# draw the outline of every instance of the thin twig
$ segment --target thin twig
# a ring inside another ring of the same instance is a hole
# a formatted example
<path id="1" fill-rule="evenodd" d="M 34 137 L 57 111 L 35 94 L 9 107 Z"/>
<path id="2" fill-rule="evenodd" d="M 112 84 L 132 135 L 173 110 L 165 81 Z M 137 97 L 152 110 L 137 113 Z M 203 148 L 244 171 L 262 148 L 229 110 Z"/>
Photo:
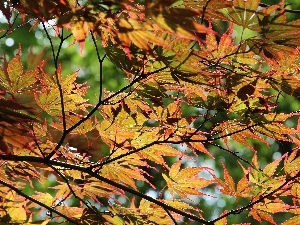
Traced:
<path id="1" fill-rule="evenodd" d="M 86 203 L 84 199 L 81 198 L 77 195 L 76 194 L 70 184 L 67 178 L 57 169 L 53 166 L 49 164 L 48 165 L 65 181 L 65 182 L 67 185 L 70 191 L 73 195 L 73 196 L 81 201 L 86 207 L 92 211 L 97 215 L 99 219 L 102 223 L 103 224 L 102 218 L 99 212 L 97 211 Z"/>
<path id="2" fill-rule="evenodd" d="M 117 182 L 111 180 L 102 176 L 95 172 L 90 170 L 88 167 L 84 167 L 64 162 L 53 160 L 45 160 L 44 158 L 31 156 L 0 155 L 0 159 L 6 160 L 9 161 L 19 161 L 36 162 L 41 163 L 47 165 L 51 164 L 52 165 L 75 170 L 86 173 L 95 178 L 106 183 L 126 192 L 130 193 L 138 197 L 142 198 L 159 206 L 163 208 L 178 214 L 185 217 L 203 224 L 207 224 L 207 221 L 196 216 L 185 212 L 173 207 L 166 204 L 149 196 L 146 195 Z"/>
<path id="3" fill-rule="evenodd" d="M 239 214 L 246 210 L 250 209 L 252 207 L 256 204 L 262 202 L 263 202 L 264 199 L 266 199 L 282 189 L 287 184 L 300 176 L 300 172 L 299 172 L 294 176 L 289 178 L 280 186 L 279 187 L 268 194 L 262 196 L 258 199 L 255 201 L 251 201 L 248 205 L 241 207 L 238 208 L 230 211 L 224 214 L 213 220 L 209 221 L 211 223 L 209 224 L 214 224 L 215 222 L 220 220 L 231 215 Z"/>
<path id="4" fill-rule="evenodd" d="M 18 194 L 31 201 L 43 207 L 49 211 L 49 212 L 53 212 L 65 219 L 74 224 L 78 224 L 79 225 L 78 223 L 68 217 L 51 207 L 46 205 L 43 203 L 31 197 L 24 193 L 20 190 L 12 185 L 7 183 L 2 180 L 0 180 L 0 184 L 1 184 L 9 188 L 14 191 Z"/>

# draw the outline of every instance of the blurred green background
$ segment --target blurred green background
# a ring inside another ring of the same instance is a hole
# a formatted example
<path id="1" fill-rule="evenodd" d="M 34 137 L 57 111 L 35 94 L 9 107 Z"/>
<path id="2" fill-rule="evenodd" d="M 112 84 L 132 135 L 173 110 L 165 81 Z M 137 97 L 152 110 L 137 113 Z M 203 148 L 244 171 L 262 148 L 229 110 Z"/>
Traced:
<path id="1" fill-rule="evenodd" d="M 73 36 L 64 42 L 59 59 L 62 63 L 63 73 L 65 75 L 78 71 L 78 83 L 82 83 L 86 82 L 90 88 L 86 96 L 92 104 L 97 103 L 99 94 L 99 65 L 94 45 L 90 35 L 85 42 L 85 46 L 82 57 L 79 53 L 79 44 L 73 42 Z M 54 73 L 52 54 L 49 41 L 47 39 L 41 25 L 28 32 L 32 23 L 22 24 L 18 18 L 13 32 L 0 39 L 0 56 L 6 56 L 8 60 L 14 56 L 20 43 L 22 47 L 22 59 L 26 60 L 27 55 L 31 50 L 37 54 L 44 50 L 44 58 L 47 59 L 47 72 Z M 243 173 L 234 156 L 217 147 L 208 145 L 206 146 L 215 157 L 214 160 L 204 155 L 200 155 L 196 161 L 182 160 L 188 166 L 195 166 L 199 165 L 213 168 L 218 176 L 223 177 L 221 162 L 226 162 L 227 168 L 232 176 L 237 182 L 241 178 Z M 236 209 L 238 205 L 242 206 L 248 203 L 242 201 L 236 202 L 235 198 L 223 196 L 220 196 L 218 192 L 211 189 L 203 190 L 210 195 L 191 199 L 202 209 L 204 218 L 209 219 L 213 219 L 222 213 L 224 209 L 229 210 Z M 290 143 L 278 142 L 268 138 L 269 146 L 258 142 L 249 140 L 254 147 L 257 150 L 261 168 L 272 161 L 278 158 L 287 152 L 290 152 L 293 147 Z M 128 83 L 122 71 L 114 66 L 110 61 L 106 59 L 103 64 L 103 86 L 106 91 L 117 91 Z M 44 187 L 35 180 L 33 190 L 28 184 L 24 190 L 25 193 L 32 194 L 36 191 L 44 192 L 45 191 L 54 194 L 54 190 L 49 188 L 57 182 L 55 176 L 49 176 L 45 182 Z M 278 111 L 283 112 L 290 112 L 299 110 L 300 106 L 299 100 L 288 96 L 282 96 L 278 107 Z M 230 147 L 232 151 L 236 151 L 239 155 L 247 160 L 252 160 L 253 152 L 243 145 L 232 142 L 230 142 Z M 248 210 L 238 215 L 231 215 L 228 219 L 228 224 L 241 223 L 249 222 L 253 224 L 259 224 L 251 218 L 247 218 Z M 162 176 L 149 170 L 147 171 L 154 177 L 150 180 L 159 190 L 165 185 L 162 181 Z M 154 197 L 158 197 L 158 193 L 149 189 L 149 186 L 139 181 L 137 185 L 140 191 Z M 8 28 L 7 23 L 4 17 L 0 15 L 0 37 Z M 186 115 L 194 115 L 199 114 L 199 109 L 188 107 L 182 112 Z M 56 50 L 60 39 L 56 37 L 54 31 L 49 27 L 49 32 Z M 287 213 L 274 215 L 275 221 L 282 222 L 291 216 Z M 287 8 L 300 9 L 300 1 L 289 0 L 285 2 L 292 5 Z M 287 122 L 289 126 L 295 127 L 297 118 L 293 118 Z M 289 13 L 288 20 L 298 19 L 300 15 Z M 166 161 L 170 165 L 176 161 L 176 158 L 166 157 Z M 235 27 L 235 34 L 238 40 L 241 32 L 240 27 Z M 98 39 L 97 45 L 100 50 L 102 58 L 105 53 L 101 47 L 101 43 Z M 279 1 L 271 0 L 261 2 L 268 4 L 280 3 Z M 253 35 L 253 32 L 245 32 L 243 38 L 247 38 Z M 121 196 L 118 200 L 125 204 L 130 204 Z M 167 191 L 163 197 L 171 198 Z M 78 201 L 74 200 L 71 204 L 78 205 Z M 223 24 L 223 30 L 226 30 L 227 24 Z M 65 30 L 65 36 L 71 33 Z M 194 124 L 196 126 L 200 124 L 201 120 Z M 262 222 L 262 225 L 270 223 Z M 195 223 L 189 222 L 189 224 L 197 224 Z M 220 145 L 224 146 L 220 141 Z"/>

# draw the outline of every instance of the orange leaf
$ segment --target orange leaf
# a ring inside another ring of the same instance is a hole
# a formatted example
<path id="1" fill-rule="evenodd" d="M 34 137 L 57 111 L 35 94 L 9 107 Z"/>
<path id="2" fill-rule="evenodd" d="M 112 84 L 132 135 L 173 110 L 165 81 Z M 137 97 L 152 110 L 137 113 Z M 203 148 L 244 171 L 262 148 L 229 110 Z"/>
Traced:
<path id="1" fill-rule="evenodd" d="M 79 110 L 86 111 L 87 104 L 86 103 L 86 99 L 83 98 L 86 93 L 86 88 L 81 84 L 77 84 L 75 81 L 77 77 L 77 72 L 73 73 L 74 74 L 68 75 L 64 80 L 62 77 L 61 65 L 57 68 L 58 80 L 61 86 L 63 97 L 64 102 L 63 103 L 65 112 L 75 111 Z M 61 106 L 61 101 L 59 89 L 57 83 L 56 76 L 54 75 L 43 74 L 43 79 L 41 79 L 42 87 L 41 91 L 35 94 L 35 99 L 38 105 L 45 111 L 49 114 L 53 116 L 62 115 Z"/>
<path id="2" fill-rule="evenodd" d="M 201 142 L 190 142 L 186 144 L 192 149 L 202 152 L 206 154 L 213 159 L 214 159 L 214 157 L 206 148 Z M 192 139 L 194 139 L 193 137 Z"/>
<path id="3" fill-rule="evenodd" d="M 274 200 L 276 201 L 270 201 L 272 200 L 265 199 L 265 201 L 261 203 L 255 204 L 249 213 L 249 215 L 254 216 L 252 217 L 260 222 L 261 222 L 261 219 L 268 221 L 273 224 L 276 224 L 273 218 L 272 214 L 280 212 L 287 212 L 288 209 L 290 209 L 290 206 L 282 201 L 278 199 Z"/>
<path id="4" fill-rule="evenodd" d="M 249 181 L 247 177 L 248 176 L 244 176 L 237 184 L 236 195 L 238 196 L 245 197 L 249 197 L 251 194 L 252 187 L 249 186 Z"/>
<path id="5" fill-rule="evenodd" d="M 184 198 L 188 198 L 187 195 L 202 195 L 204 194 L 197 189 L 202 188 L 206 187 L 211 184 L 214 183 L 212 180 L 207 180 L 203 178 L 199 178 L 198 176 L 199 172 L 200 172 L 206 168 L 200 167 L 195 167 L 185 168 L 181 170 L 180 171 L 181 161 L 178 161 L 171 166 L 169 173 L 169 178 L 166 174 L 161 174 L 166 181 L 168 187 L 171 194 L 174 195 L 175 193 Z"/>
<path id="6" fill-rule="evenodd" d="M 180 156 L 181 154 L 179 151 L 172 147 L 167 145 L 153 145 L 149 147 L 137 154 L 139 154 L 146 159 L 155 162 L 155 163 L 163 165 L 167 167 L 167 165 L 164 160 L 163 156 Z"/>
<path id="7" fill-rule="evenodd" d="M 143 170 L 139 169 L 139 166 L 147 166 L 146 162 L 142 161 L 138 154 L 131 154 L 131 155 L 123 157 L 120 159 L 108 164 L 105 164 L 100 171 L 101 175 L 102 175 L 117 182 L 121 182 L 135 189 L 137 189 L 136 187 L 135 180 L 138 180 L 146 182 L 150 184 L 148 181 L 142 174 Z M 111 158 L 117 157 L 118 156 L 127 152 L 126 150 L 120 149 L 114 149 L 110 151 L 112 151 Z"/>
<path id="8" fill-rule="evenodd" d="M 224 172 L 224 181 L 217 177 L 213 174 L 211 174 L 214 178 L 214 180 L 217 184 L 221 186 L 221 188 L 219 190 L 224 194 L 226 194 L 232 196 L 236 196 L 235 185 L 235 183 L 233 179 L 226 168 L 223 162 L 222 161 L 222 165 Z"/>

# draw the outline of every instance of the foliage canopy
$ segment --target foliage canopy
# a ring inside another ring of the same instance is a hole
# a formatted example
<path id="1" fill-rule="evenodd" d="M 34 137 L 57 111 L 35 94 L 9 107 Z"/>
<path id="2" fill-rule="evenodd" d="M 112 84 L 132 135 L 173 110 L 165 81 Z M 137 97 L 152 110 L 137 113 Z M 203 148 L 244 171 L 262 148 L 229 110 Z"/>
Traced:
<path id="1" fill-rule="evenodd" d="M 0 163 L 0 221 L 9 224 L 143 224 L 250 224 L 254 221 L 273 224 L 300 224 L 299 200 L 300 196 L 300 159 L 298 151 L 300 147 L 300 123 L 297 100 L 300 96 L 300 66 L 299 62 L 300 32 L 300 20 L 290 19 L 289 15 L 299 12 L 283 2 L 267 5 L 257 0 L 211 0 L 203 1 L 181 0 L 149 0 L 145 1 L 123 0 L 116 1 L 36 0 L 12 0 L 0 2 L 0 9 L 7 22 L 1 25 L 1 41 L 12 37 L 19 29 L 24 29 L 28 37 L 34 32 L 42 32 L 48 42 L 43 50 L 21 39 L 17 51 L 4 51 L 1 56 L 0 79 Z M 83 80 L 88 81 L 87 74 L 65 67 L 74 58 L 67 52 L 74 48 L 84 63 L 90 56 L 84 53 L 94 54 L 98 60 L 89 66 L 98 69 L 98 82 L 90 87 Z M 203 203 L 213 198 L 232 200 L 219 214 L 208 208 Z M 272 160 L 262 160 L 262 150 L 271 151 L 271 142 L 280 143 L 284 153 Z M 107 76 L 104 68 L 107 61 L 112 62 L 123 74 Z M 123 79 L 116 91 L 110 90 L 106 84 L 115 79 Z M 296 107 L 282 107 L 289 98 Z M 88 100 L 96 95 L 97 101 Z"/>

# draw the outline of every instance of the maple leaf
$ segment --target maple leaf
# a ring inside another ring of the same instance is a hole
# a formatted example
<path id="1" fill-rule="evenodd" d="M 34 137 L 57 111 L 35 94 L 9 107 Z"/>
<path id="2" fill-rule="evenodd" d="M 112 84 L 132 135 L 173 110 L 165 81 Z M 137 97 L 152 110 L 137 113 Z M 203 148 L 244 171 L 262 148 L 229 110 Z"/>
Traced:
<path id="1" fill-rule="evenodd" d="M 64 206 L 56 206 L 56 210 L 62 213 L 69 218 L 71 218 L 80 219 L 82 217 L 84 210 L 84 208 L 80 207 L 71 207 L 63 205 Z"/>
<path id="2" fill-rule="evenodd" d="M 164 166 L 168 167 L 164 160 L 163 156 L 181 156 L 181 154 L 179 151 L 172 147 L 167 145 L 156 145 L 158 144 L 147 147 L 138 153 L 136 154 L 141 155 L 141 159 L 142 158 L 149 160 L 158 164 L 164 165 Z"/>
<path id="3" fill-rule="evenodd" d="M 279 52 L 277 53 L 276 58 L 265 58 L 271 69 L 266 72 L 267 83 L 272 86 L 275 90 L 284 92 L 295 97 L 299 97 L 299 84 L 300 80 L 298 76 L 299 75 L 293 76 L 298 73 L 299 65 L 297 61 L 299 57 L 299 51 L 300 50 L 296 49 L 291 52 L 287 53 Z"/>
<path id="4" fill-rule="evenodd" d="M 26 221 L 27 217 L 26 212 L 22 204 L 17 204 L 13 207 L 10 207 L 7 211 L 7 212 L 10 217 L 10 221 L 16 223 L 22 223 Z"/>
<path id="5" fill-rule="evenodd" d="M 254 131 L 255 130 L 259 132 L 277 140 L 289 141 L 290 140 L 287 135 L 294 134 L 295 134 L 296 130 L 285 125 L 280 123 L 281 121 L 280 122 L 274 121 L 273 123 L 265 124 L 259 125 L 261 126 L 254 127 Z"/>
<path id="6" fill-rule="evenodd" d="M 195 9 L 195 8 L 198 9 L 200 14 L 203 18 L 204 19 L 208 21 L 213 21 L 214 19 L 221 20 L 227 20 L 228 18 L 223 14 L 221 9 L 224 9 L 225 7 L 229 7 L 233 5 L 232 2 L 221 2 L 217 0 L 211 0 L 208 5 L 208 3 L 203 1 L 204 2 L 185 0 L 183 0 L 182 3 L 185 7 Z"/>
<path id="7" fill-rule="evenodd" d="M 199 11 L 192 9 L 187 8 L 171 7 L 167 7 L 163 4 L 159 5 L 159 2 L 157 5 L 153 4 L 153 6 L 147 8 L 145 14 L 146 14 L 146 18 L 154 22 L 156 26 L 159 26 L 162 30 L 170 32 L 175 36 L 189 39 L 198 39 L 194 33 L 208 33 L 212 32 L 212 30 L 197 22 L 190 19 L 199 15 Z"/>
<path id="8" fill-rule="evenodd" d="M 259 1 L 258 0 L 248 1 L 238 0 L 234 0 L 233 3 L 232 7 L 230 7 L 226 8 L 226 14 L 231 20 L 233 22 L 243 27 L 244 28 L 252 29 L 256 30 L 259 29 L 259 21 L 256 14 L 256 10 L 257 10 L 259 5 Z"/>
<path id="9" fill-rule="evenodd" d="M 278 52 L 293 53 L 294 49 L 299 45 L 299 40 L 295 37 L 299 34 L 298 30 L 294 29 L 294 26 L 299 26 L 299 20 L 287 22 L 286 15 L 286 9 L 282 6 L 282 2 L 277 5 L 272 5 L 268 7 L 263 8 L 257 15 L 258 20 L 259 24 L 258 28 L 260 29 L 263 38 L 257 39 L 251 39 L 248 43 L 251 49 L 256 53 L 269 58 L 273 58 L 277 59 Z M 273 14 L 277 14 L 274 16 Z"/>
<path id="10" fill-rule="evenodd" d="M 165 179 L 167 183 L 168 189 L 173 196 L 174 196 L 175 193 L 184 198 L 188 198 L 188 195 L 203 195 L 203 193 L 198 190 L 198 189 L 206 187 L 211 184 L 215 182 L 213 181 L 198 177 L 198 174 L 202 171 L 206 169 L 207 168 L 199 167 L 195 167 L 185 168 L 181 170 L 180 171 L 181 161 L 178 161 L 172 165 L 169 172 L 169 176 L 162 174 L 163 178 Z"/>
<path id="11" fill-rule="evenodd" d="M 62 90 L 64 108 L 65 112 L 69 112 L 81 110 L 85 112 L 88 105 L 83 97 L 86 93 L 87 89 L 81 84 L 77 84 L 75 81 L 77 76 L 77 72 L 67 76 L 63 80 L 62 75 L 61 64 L 57 69 L 56 73 L 58 77 L 57 81 L 54 74 L 51 76 L 43 73 L 43 78 L 40 80 L 42 84 L 39 92 L 35 93 L 35 99 L 38 105 L 45 111 L 50 115 L 57 116 L 62 114 L 62 108 L 61 104 L 62 104 L 60 96 L 60 91 L 57 82 L 60 82 L 61 92 Z"/>
<path id="12" fill-rule="evenodd" d="M 284 161 L 284 169 L 285 173 L 289 175 L 290 176 L 294 176 L 299 173 L 300 169 L 300 159 L 299 155 L 297 158 L 297 154 L 299 149 L 297 147 L 289 156 L 288 155 Z"/>
<path id="13" fill-rule="evenodd" d="M 7 190 L 6 194 L 4 199 L 2 199 L 3 203 L 1 205 L 1 209 L 5 209 L 0 211 L 0 215 L 4 217 L 5 219 L 5 215 L 8 215 L 11 221 L 15 223 L 23 223 L 26 221 L 27 217 L 25 207 L 24 209 L 25 204 L 24 199 L 20 198 L 15 192 L 11 190 Z"/>
<path id="14" fill-rule="evenodd" d="M 126 19 L 120 19 L 120 21 L 118 21 L 117 27 L 119 28 L 120 32 L 118 32 L 118 37 L 121 42 L 123 46 L 128 48 L 131 44 L 131 43 L 135 45 L 137 47 L 144 50 L 149 51 L 152 49 L 148 42 L 150 42 L 154 43 L 160 46 L 166 46 L 165 42 L 160 38 L 154 35 L 153 33 L 148 31 L 143 28 L 143 25 L 137 21 L 133 19 L 124 20 Z"/>
<path id="15" fill-rule="evenodd" d="M 224 225 L 231 222 L 228 216 L 249 210 L 249 216 L 260 222 L 278 223 L 275 213 L 291 213 L 296 215 L 283 224 L 299 223 L 299 173 L 300 119 L 296 128 L 287 125 L 300 113 L 289 113 L 281 101 L 300 97 L 299 60 L 299 20 L 290 21 L 288 13 L 295 12 L 282 2 L 268 6 L 258 0 L 248 1 L 239 0 L 227 1 L 212 0 L 206 1 L 176 0 L 135 1 L 131 0 L 87 1 L 65 0 L 10 0 L 0 4 L 0 9 L 8 21 L 8 31 L 1 31 L 4 39 L 17 30 L 29 28 L 28 23 L 33 24 L 29 30 L 42 32 L 50 43 L 50 47 L 35 54 L 30 49 L 24 68 L 20 51 L 8 62 L 3 56 L 0 71 L 1 88 L 0 93 L 0 217 L 4 222 L 16 224 L 45 224 L 49 222 L 88 224 L 148 224 L 195 223 Z M 90 31 L 100 70 L 100 95 L 96 105 L 89 105 L 85 96 L 89 87 L 76 82 L 78 72 L 65 75 L 60 61 L 65 59 L 63 52 L 71 50 L 63 48 L 71 34 L 82 46 Z M 200 188 L 209 188 L 210 184 L 216 184 L 222 195 L 234 196 L 237 204 L 251 199 L 250 203 L 232 211 L 226 210 L 211 222 L 202 218 L 204 208 L 189 199 L 190 195 L 198 197 L 204 194 Z M 265 163 L 260 144 L 265 143 L 269 148 L 273 140 L 297 145 L 295 149 L 275 160 Z M 106 91 L 106 85 L 112 78 L 105 76 L 107 59 L 125 72 L 126 84 L 116 92 Z M 231 153 L 233 158 L 223 163 L 219 169 L 224 178 L 219 178 L 211 169 L 199 166 L 196 157 L 204 155 L 215 161 L 224 154 Z M 233 176 L 235 168 L 228 167 L 235 157 L 249 167 L 242 167 L 243 172 L 237 180 Z M 159 193 L 168 190 L 174 197 L 170 200 L 153 198 L 149 186 Z M 43 59 L 49 49 L 52 55 L 54 74 L 49 74 Z M 56 22 L 49 28 L 57 33 L 53 36 L 46 28 L 42 30 L 37 27 L 40 22 L 45 23 L 50 19 Z M 45 210 L 40 204 L 44 205 L 51 215 L 37 219 L 36 215 Z M 16 9 L 21 14 L 24 24 L 18 24 L 18 17 L 11 14 Z M 183 156 L 189 165 L 196 163 L 196 167 L 181 168 Z M 78 152 L 69 146 L 69 141 L 80 147 Z M 253 156 L 250 160 L 245 147 L 251 148 Z M 76 198 L 76 207 L 67 206 Z M 212 176 L 208 179 L 201 176 L 202 172 Z M 239 154 L 234 150 L 238 147 L 245 152 Z M 224 151 L 207 148 L 207 144 Z M 52 189 L 48 194 L 44 187 Z M 52 182 L 48 177 L 58 178 Z M 42 49 L 34 45 L 33 50 Z M 104 54 L 98 46 L 104 47 Z M 41 118 L 41 123 L 35 117 Z"/>
<path id="16" fill-rule="evenodd" d="M 135 207 L 134 202 L 135 198 L 131 203 L 130 208 L 127 208 L 117 204 L 114 204 L 109 207 L 109 209 L 112 215 L 104 215 L 103 217 L 112 224 L 120 225 L 123 224 L 129 225 L 132 224 L 149 224 L 153 225 L 157 224 L 157 221 L 162 224 L 169 224 L 173 222 L 170 216 L 165 213 L 165 209 L 161 207 L 146 200 L 142 199 L 139 203 L 139 207 Z M 171 212 L 173 219 L 179 219 L 180 216 L 176 214 Z"/>
<path id="17" fill-rule="evenodd" d="M 181 200 L 177 199 L 174 199 L 170 200 L 163 200 L 163 202 L 177 209 L 184 210 L 188 210 L 186 209 L 196 211 L 200 214 L 201 217 L 201 210 L 200 210 L 185 202 Z"/>
<path id="18" fill-rule="evenodd" d="M 253 130 L 249 129 L 246 129 L 250 126 L 248 124 L 244 124 L 237 121 L 233 121 L 229 120 L 229 121 L 222 122 L 222 123 L 214 128 L 221 137 L 223 136 L 223 139 L 227 145 L 228 141 L 228 134 L 232 134 L 229 136 L 234 140 L 247 146 L 254 151 L 255 151 L 253 147 L 253 146 L 248 143 L 246 138 L 250 138 L 255 139 L 261 141 L 266 144 L 268 144 L 263 138 L 251 131 Z"/>
<path id="19" fill-rule="evenodd" d="M 140 214 L 148 215 L 147 219 L 154 222 L 159 221 L 163 224 L 168 224 L 172 222 L 171 218 L 165 214 L 165 209 L 163 209 L 163 208 L 143 199 L 142 199 L 139 204 L 138 211 L 139 209 Z M 176 219 L 174 218 L 178 219 L 179 217 L 179 216 L 172 213 L 173 218 Z M 174 204 L 175 206 L 176 202 L 174 202 Z M 180 203 L 178 202 L 178 207 Z M 182 204 L 181 206 L 183 206 Z"/>
<path id="20" fill-rule="evenodd" d="M 236 196 L 236 185 L 233 179 L 226 168 L 223 162 L 222 161 L 222 166 L 224 170 L 224 181 L 223 181 L 217 177 L 213 174 L 211 174 L 214 178 L 215 182 L 221 186 L 221 188 L 219 190 L 224 194 L 230 195 L 232 196 Z"/>
<path id="21" fill-rule="evenodd" d="M 101 123 L 96 125 L 96 128 L 99 132 L 99 134 L 101 138 L 108 146 L 114 147 L 119 147 L 121 146 L 126 147 L 126 146 L 130 147 L 130 145 L 129 140 L 133 139 L 134 135 L 134 132 L 126 130 L 114 123 L 112 125 L 110 121 L 104 120 Z"/>
<path id="22" fill-rule="evenodd" d="M 1 85 L 3 86 L 9 91 L 14 94 L 17 93 L 21 93 L 29 91 L 33 89 L 33 86 L 36 81 L 36 77 L 39 73 L 37 69 L 26 71 L 24 74 L 23 67 L 19 54 L 18 54 L 6 65 L 7 61 L 4 61 L 4 66 L 6 67 L 6 71 L 4 68 L 0 67 L 0 77 Z M 20 48 L 19 51 L 21 50 Z"/>
<path id="23" fill-rule="evenodd" d="M 22 16 L 23 20 L 25 20 L 25 15 L 30 15 L 42 21 L 47 21 L 61 14 L 63 14 L 69 11 L 71 11 L 72 1 L 64 0 L 54 0 L 56 1 L 48 0 L 41 1 L 37 0 L 23 0 L 21 1 L 13 1 L 13 4 L 14 8 L 18 10 Z M 74 7 L 74 2 L 73 5 Z"/>
<path id="24" fill-rule="evenodd" d="M 204 144 L 201 143 L 201 141 L 205 140 L 207 138 L 203 137 L 199 136 L 201 135 L 195 135 L 191 138 L 191 142 L 188 142 L 187 145 L 193 153 L 197 154 L 193 151 L 196 150 L 202 152 L 209 156 L 210 158 L 214 159 L 214 156 L 205 148 Z M 193 141 L 197 141 L 197 140 L 200 142 L 195 142 Z"/>
<path id="25" fill-rule="evenodd" d="M 209 54 L 209 57 L 212 57 L 210 58 L 216 60 L 218 59 L 222 59 L 222 63 L 224 63 L 229 62 L 231 58 L 230 56 L 233 52 L 237 52 L 239 46 L 235 46 L 232 37 L 231 38 L 233 31 L 233 27 L 229 27 L 226 33 L 223 34 L 218 44 L 218 41 L 217 43 L 216 35 L 212 33 L 206 35 L 206 51 L 203 55 Z M 232 57 L 236 57 L 235 55 Z"/>
<path id="26" fill-rule="evenodd" d="M 33 197 L 33 198 L 44 204 L 48 206 L 52 206 L 54 202 L 55 198 L 51 195 L 48 193 L 36 192 L 36 194 L 31 196 Z M 40 206 L 37 203 L 33 202 L 27 206 L 29 208 L 36 207 Z"/>
<path id="27" fill-rule="evenodd" d="M 130 154 L 130 155 L 122 157 L 122 158 L 114 161 L 114 162 L 106 164 L 101 167 L 100 174 L 108 178 L 118 182 L 121 182 L 135 189 L 137 189 L 136 187 L 135 180 L 138 180 L 143 181 L 149 183 L 147 179 L 143 176 L 143 171 L 138 167 L 141 166 L 147 166 L 146 162 L 142 161 L 138 154 Z M 110 158 L 118 157 L 118 156 L 126 153 L 129 151 L 122 149 L 111 149 L 111 153 Z"/>
<path id="28" fill-rule="evenodd" d="M 107 56 L 110 60 L 113 63 L 119 68 L 123 70 L 128 76 L 130 76 L 140 70 L 143 66 L 143 57 L 142 52 L 140 49 L 133 45 L 130 46 L 129 49 L 131 56 L 129 57 L 120 46 L 116 44 L 110 43 L 109 45 L 104 47 L 105 53 L 106 51 Z"/>
<path id="29" fill-rule="evenodd" d="M 291 218 L 282 223 L 282 225 L 290 225 L 299 224 L 300 222 L 300 216 L 295 216 Z"/>
<path id="30" fill-rule="evenodd" d="M 91 118 L 90 118 L 86 120 L 70 132 L 73 134 L 76 134 L 83 135 L 92 130 L 95 126 Z M 84 118 L 85 117 L 77 114 L 67 114 L 65 118 L 66 118 L 66 128 L 68 129 L 73 126 Z M 54 122 L 50 125 L 53 127 L 57 129 L 58 130 L 63 131 L 63 125 L 62 121 L 58 121 L 60 122 Z"/>
<path id="31" fill-rule="evenodd" d="M 274 200 L 276 201 L 266 200 L 262 203 L 255 204 L 251 209 L 249 213 L 249 216 L 251 216 L 258 221 L 261 222 L 262 220 L 263 219 L 275 225 L 277 224 L 274 220 L 272 214 L 280 212 L 287 212 L 290 207 L 289 205 L 278 199 Z"/>
<path id="32" fill-rule="evenodd" d="M 291 194 L 297 198 L 299 198 L 300 194 L 300 184 L 298 183 L 293 183 L 291 190 Z"/>
<path id="33" fill-rule="evenodd" d="M 249 185 L 249 180 L 247 176 L 246 175 L 242 177 L 238 182 L 236 186 L 237 186 L 236 191 L 236 196 L 246 197 L 250 197 L 251 196 L 251 192 L 253 189 L 253 187 Z"/>
<path id="34" fill-rule="evenodd" d="M 285 155 L 280 158 L 269 164 L 262 170 L 259 169 L 257 156 L 256 153 L 253 157 L 252 162 L 253 168 L 250 169 L 250 173 L 248 174 L 249 182 L 254 184 L 255 185 L 252 189 L 253 191 L 255 186 L 259 186 L 259 192 L 256 192 L 255 198 L 254 196 L 252 200 L 259 199 L 260 197 L 279 189 L 286 181 L 286 177 L 282 175 L 282 176 L 277 175 L 276 177 L 274 174 L 279 164 L 285 156 Z M 285 190 L 282 187 L 281 190 Z"/>

